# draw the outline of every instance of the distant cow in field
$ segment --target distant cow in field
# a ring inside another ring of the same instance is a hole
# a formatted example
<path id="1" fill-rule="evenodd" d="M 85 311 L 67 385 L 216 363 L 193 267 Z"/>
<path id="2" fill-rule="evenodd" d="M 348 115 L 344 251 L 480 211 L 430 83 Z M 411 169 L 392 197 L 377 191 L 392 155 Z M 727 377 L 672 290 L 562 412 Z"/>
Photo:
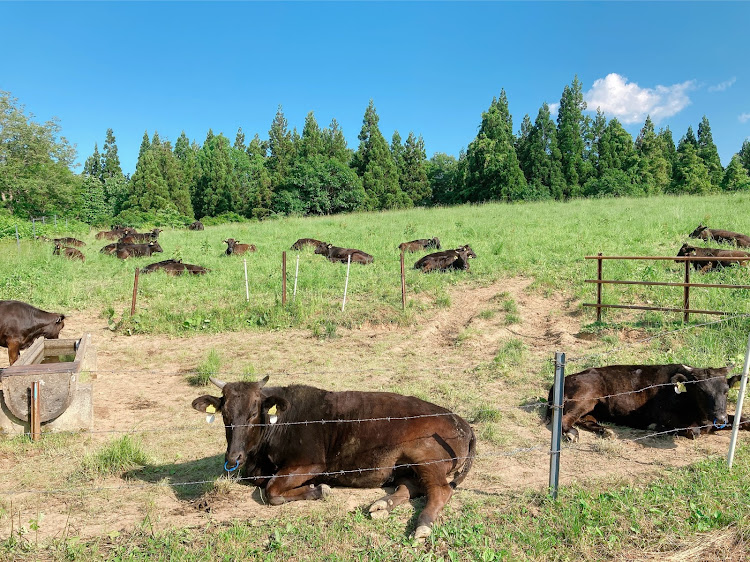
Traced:
<path id="1" fill-rule="evenodd" d="M 206 268 L 201 266 L 190 264 L 185 264 L 180 260 L 175 260 L 171 259 L 151 264 L 141 269 L 141 273 L 150 273 L 159 270 L 163 270 L 166 274 L 175 276 L 187 273 L 198 275 L 207 273 L 209 270 Z"/>
<path id="2" fill-rule="evenodd" d="M 300 250 L 307 246 L 311 246 L 316 247 L 320 244 L 326 244 L 326 243 L 315 239 L 309 238 L 301 238 L 296 241 L 291 247 L 290 249 L 295 250 Z"/>
<path id="3" fill-rule="evenodd" d="M 654 429 L 659 432 L 673 430 L 680 435 L 693 439 L 733 422 L 735 416 L 726 416 L 727 394 L 730 387 L 740 380 L 740 375 L 728 376 L 729 368 L 699 368 L 678 364 L 662 365 L 619 365 L 590 368 L 565 377 L 562 432 L 570 442 L 578 441 L 578 431 L 572 426 L 576 425 L 602 436 L 614 436 L 613 432 L 600 425 L 601 420 L 639 429 Z M 549 391 L 547 421 L 551 420 L 552 412 L 553 389 Z M 750 422 L 741 418 L 742 428 L 750 430 Z"/>
<path id="4" fill-rule="evenodd" d="M 54 238 L 52 241 L 63 246 L 83 247 L 87 244 L 82 241 L 72 237 L 65 237 L 61 238 Z"/>
<path id="5" fill-rule="evenodd" d="M 441 407 L 415 397 L 386 392 L 330 391 L 303 385 L 267 387 L 268 376 L 259 382 L 224 382 L 212 377 L 211 382 L 221 389 L 221 396 L 204 395 L 193 400 L 192 407 L 201 412 L 221 412 L 227 443 L 225 469 L 238 472 L 265 489 L 269 504 L 276 506 L 292 501 L 320 499 L 330 493 L 330 485 L 364 488 L 374 488 L 393 483 L 395 491 L 369 506 L 372 518 L 387 517 L 392 510 L 417 495 L 427 495 L 427 502 L 416 522 L 415 539 L 430 535 L 433 523 L 457 486 L 464 480 L 474 461 L 476 440 L 471 426 L 459 416 Z M 365 420 L 358 423 L 346 423 L 354 420 Z"/>
<path id="6" fill-rule="evenodd" d="M 228 246 L 224 253 L 228 256 L 233 255 L 240 255 L 244 254 L 248 252 L 256 252 L 256 246 L 252 244 L 247 244 L 239 243 L 239 241 L 232 238 L 230 238 L 223 241 Z"/>
<path id="7" fill-rule="evenodd" d="M 204 226 L 202 222 L 198 220 L 196 220 L 188 226 L 188 229 L 191 230 L 196 231 L 200 231 L 204 230 Z"/>
<path id="8" fill-rule="evenodd" d="M 750 253 L 737 250 L 726 250 L 718 248 L 710 248 L 694 247 L 684 243 L 676 255 L 679 257 L 685 256 L 725 258 L 748 258 L 744 260 L 731 260 L 727 259 L 707 260 L 703 260 L 692 262 L 693 267 L 703 273 L 712 270 L 735 265 L 746 265 L 750 259 Z"/>
<path id="9" fill-rule="evenodd" d="M 104 239 L 117 240 L 122 237 L 126 235 L 136 233 L 135 229 L 128 227 L 123 227 L 117 226 L 108 231 L 101 231 L 95 235 L 95 239 Z"/>
<path id="10" fill-rule="evenodd" d="M 58 243 L 57 243 L 53 251 L 53 255 L 61 255 L 69 259 L 75 260 L 76 259 L 83 261 L 85 261 L 85 257 L 81 251 L 75 248 L 71 247 L 65 247 Z"/>
<path id="11" fill-rule="evenodd" d="M 118 245 L 115 254 L 119 259 L 127 259 L 130 257 L 145 257 L 150 256 L 154 253 L 159 252 L 163 252 L 163 250 L 157 241 L 153 241 L 145 244 Z"/>
<path id="12" fill-rule="evenodd" d="M 435 248 L 436 249 L 441 249 L 440 240 L 436 237 L 429 239 L 420 239 L 402 243 L 399 245 L 399 249 L 402 253 L 407 252 L 415 252 L 427 249 Z"/>
<path id="13" fill-rule="evenodd" d="M 163 230 L 155 227 L 152 231 L 144 233 L 131 232 L 121 238 L 120 241 L 122 243 L 134 244 L 135 243 L 147 243 L 151 241 L 157 240 L 160 232 Z"/>
<path id="14" fill-rule="evenodd" d="M 450 269 L 461 270 L 470 270 L 469 260 L 476 258 L 476 255 L 469 245 L 465 245 L 453 250 L 448 250 L 429 254 L 423 257 L 415 263 L 414 268 L 422 270 L 422 272 L 439 271 L 446 271 Z"/>
<path id="15" fill-rule="evenodd" d="M 8 348 L 9 364 L 13 365 L 19 357 L 20 351 L 27 348 L 39 337 L 44 337 L 48 339 L 57 339 L 64 325 L 65 315 L 47 312 L 20 301 L 10 300 L 0 300 L 0 346 Z"/>
<path id="16" fill-rule="evenodd" d="M 319 254 L 324 256 L 333 262 L 347 263 L 349 259 L 351 255 L 351 263 L 369 264 L 373 262 L 374 260 L 373 256 L 357 249 L 353 249 L 337 247 L 326 243 L 321 243 L 316 246 L 315 254 Z"/>
<path id="17" fill-rule="evenodd" d="M 721 243 L 733 243 L 740 247 L 750 247 L 750 236 L 730 231 L 719 229 L 710 229 L 704 225 L 700 225 L 688 236 L 692 238 L 699 238 L 707 241 L 714 240 Z"/>

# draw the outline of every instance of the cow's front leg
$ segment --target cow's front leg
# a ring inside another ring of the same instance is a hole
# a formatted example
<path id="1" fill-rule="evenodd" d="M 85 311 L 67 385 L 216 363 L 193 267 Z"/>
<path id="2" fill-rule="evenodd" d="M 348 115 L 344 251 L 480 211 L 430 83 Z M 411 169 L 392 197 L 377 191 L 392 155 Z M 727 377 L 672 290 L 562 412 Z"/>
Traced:
<path id="1" fill-rule="evenodd" d="M 8 352 L 9 360 L 9 365 L 13 365 L 18 359 L 20 354 L 20 348 L 21 342 L 16 340 L 9 340 L 7 343 Z"/>
<path id="2" fill-rule="evenodd" d="M 306 483 L 314 478 L 313 474 L 324 472 L 325 467 L 321 465 L 307 465 L 281 469 L 271 478 L 265 488 L 270 505 L 280 505 L 289 501 L 310 500 L 319 499 L 326 496 L 330 491 L 330 487 L 324 484 L 315 485 Z"/>

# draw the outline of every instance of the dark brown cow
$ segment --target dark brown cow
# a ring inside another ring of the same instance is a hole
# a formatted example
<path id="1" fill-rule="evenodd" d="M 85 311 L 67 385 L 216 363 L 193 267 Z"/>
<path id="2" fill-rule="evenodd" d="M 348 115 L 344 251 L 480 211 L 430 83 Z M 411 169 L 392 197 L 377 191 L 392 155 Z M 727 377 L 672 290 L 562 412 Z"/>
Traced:
<path id="1" fill-rule="evenodd" d="M 694 247 L 684 243 L 678 252 L 677 256 L 713 257 L 720 258 L 749 258 L 746 260 L 726 260 L 719 259 L 715 260 L 703 260 L 692 262 L 693 267 L 703 273 L 712 270 L 735 265 L 746 265 L 750 259 L 750 253 L 737 250 L 726 250 L 718 248 L 708 248 Z"/>
<path id="2" fill-rule="evenodd" d="M 144 233 L 138 233 L 134 231 L 123 236 L 119 241 L 122 243 L 134 244 L 135 243 L 146 243 L 157 240 L 160 232 L 163 230 L 155 227 L 152 231 Z"/>
<path id="3" fill-rule="evenodd" d="M 101 231 L 94 237 L 97 239 L 104 239 L 117 240 L 122 237 L 131 234 L 136 233 L 135 229 L 128 227 L 122 227 L 118 226 L 113 227 L 113 229 L 109 231 Z"/>
<path id="4" fill-rule="evenodd" d="M 206 273 L 210 270 L 201 266 L 190 264 L 185 264 L 180 260 L 171 259 L 151 264 L 141 269 L 141 273 L 150 273 L 159 270 L 163 270 L 166 274 L 175 276 L 187 273 L 197 275 Z"/>
<path id="5" fill-rule="evenodd" d="M 52 241 L 63 246 L 83 247 L 87 244 L 82 241 L 72 237 L 65 237 L 61 238 L 54 238 Z"/>
<path id="6" fill-rule="evenodd" d="M 733 243 L 740 247 L 750 247 L 750 236 L 730 231 L 719 229 L 710 229 L 704 225 L 700 225 L 688 236 L 692 238 L 699 238 L 707 241 L 714 240 L 721 243 Z"/>
<path id="7" fill-rule="evenodd" d="M 351 255 L 351 263 L 369 264 L 373 262 L 374 260 L 373 256 L 357 249 L 353 249 L 337 247 L 326 243 L 321 243 L 317 245 L 314 253 L 317 254 L 323 255 L 333 262 L 347 263 L 349 259 Z"/>
<path id="8" fill-rule="evenodd" d="M 137 257 L 150 256 L 154 253 L 159 252 L 163 252 L 163 250 L 157 241 L 152 241 L 147 244 L 138 244 L 122 245 L 118 244 L 115 254 L 119 259 L 127 259 L 130 257 Z"/>
<path id="9" fill-rule="evenodd" d="M 12 300 L 0 300 L 0 346 L 8 348 L 9 364 L 13 365 L 19 357 L 20 351 L 27 348 L 39 337 L 44 337 L 48 339 L 57 339 L 64 325 L 65 316 L 61 314 L 46 312 L 24 302 Z"/>
<path id="10" fill-rule="evenodd" d="M 231 255 L 241 255 L 247 252 L 256 252 L 256 246 L 252 244 L 243 244 L 238 242 L 240 241 L 230 238 L 222 241 L 228 245 L 228 246 L 224 253 L 228 256 Z"/>
<path id="11" fill-rule="evenodd" d="M 415 252 L 433 248 L 437 249 L 441 249 L 440 240 L 436 237 L 429 239 L 420 239 L 402 243 L 399 245 L 399 249 L 402 253 L 407 252 Z"/>
<path id="12" fill-rule="evenodd" d="M 150 264 L 140 269 L 140 273 L 144 274 L 148 274 L 157 271 L 161 269 L 165 269 L 169 266 L 178 265 L 184 268 L 184 264 L 182 264 L 182 260 L 167 259 L 162 261 Z"/>
<path id="13" fill-rule="evenodd" d="M 85 262 L 85 257 L 81 251 L 75 248 L 71 247 L 64 247 L 58 243 L 53 251 L 53 255 L 62 255 L 67 258 L 73 260 L 77 259 Z"/>
<path id="14" fill-rule="evenodd" d="M 267 377 L 258 383 L 211 381 L 222 390 L 222 397 L 205 395 L 195 399 L 191 406 L 204 413 L 209 407 L 222 413 L 226 434 L 225 469 L 232 471 L 240 467 L 240 473 L 264 486 L 270 505 L 279 505 L 289 501 L 318 499 L 330 493 L 328 484 L 364 488 L 379 487 L 392 483 L 397 486 L 395 492 L 372 504 L 369 509 L 373 518 L 386 517 L 391 510 L 417 494 L 427 494 L 427 504 L 417 520 L 416 538 L 429 536 L 434 521 L 456 487 L 466 477 L 475 456 L 475 437 L 471 427 L 465 420 L 443 408 L 414 397 L 382 392 L 332 392 L 308 386 L 266 387 Z M 268 412 L 275 405 L 277 416 Z M 351 420 L 370 420 L 356 423 L 345 423 Z"/>
<path id="15" fill-rule="evenodd" d="M 726 416 L 727 394 L 730 387 L 741 379 L 739 375 L 728 376 L 729 368 L 699 368 L 678 364 L 663 365 L 617 365 L 591 368 L 565 377 L 562 431 L 568 441 L 578 441 L 578 431 L 572 426 L 576 425 L 603 436 L 614 436 L 613 432 L 597 423 L 605 421 L 640 429 L 654 429 L 658 431 L 672 431 L 692 439 L 733 422 L 733 416 Z M 552 388 L 548 400 L 547 421 L 551 420 Z M 742 428 L 750 430 L 750 423 L 741 418 Z"/>
<path id="16" fill-rule="evenodd" d="M 295 250 L 302 250 L 306 246 L 311 246 L 316 247 L 320 244 L 327 244 L 319 240 L 314 239 L 310 238 L 301 238 L 296 241 L 291 247 L 290 249 Z"/>
<path id="17" fill-rule="evenodd" d="M 204 230 L 204 226 L 202 222 L 198 220 L 196 220 L 188 226 L 188 229 L 191 230 L 196 231 L 200 231 Z"/>
<path id="18" fill-rule="evenodd" d="M 476 258 L 476 255 L 469 245 L 465 245 L 453 250 L 447 250 L 426 255 L 416 262 L 414 266 L 415 269 L 420 269 L 424 272 L 437 271 L 446 271 L 450 269 L 461 270 L 470 270 L 469 260 Z"/>

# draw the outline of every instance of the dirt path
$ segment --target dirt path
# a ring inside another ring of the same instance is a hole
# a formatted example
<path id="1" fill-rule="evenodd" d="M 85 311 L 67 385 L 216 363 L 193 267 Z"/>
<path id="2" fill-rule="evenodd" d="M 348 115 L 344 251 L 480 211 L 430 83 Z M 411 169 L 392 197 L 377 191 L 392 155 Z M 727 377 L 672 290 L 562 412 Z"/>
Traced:
<path id="1" fill-rule="evenodd" d="M 42 450 L 7 445 L 0 449 L 0 490 L 42 489 L 69 489 L 68 493 L 14 495 L 2 504 L 22 524 L 43 513 L 39 537 L 74 535 L 88 537 L 135 529 L 146 521 L 155 528 L 191 526 L 237 518 L 260 522 L 283 513 L 303 513 L 320 508 L 319 502 L 298 502 L 275 508 L 264 506 L 256 489 L 234 483 L 186 487 L 180 482 L 213 481 L 220 472 L 225 443 L 220 424 L 207 425 L 203 416 L 189 408 L 193 397 L 216 390 L 191 387 L 185 379 L 215 349 L 222 359 L 221 377 L 232 381 L 244 373 L 259 375 L 270 373 L 275 384 L 302 382 L 334 389 L 394 390 L 417 394 L 456 410 L 471 421 L 480 405 L 491 405 L 498 413 L 495 420 L 473 423 L 479 439 L 478 454 L 473 470 L 452 501 L 459 507 L 463 497 L 510 493 L 526 488 L 543 489 L 548 482 L 550 433 L 541 423 L 538 409 L 518 407 L 532 399 L 545 396 L 548 389 L 545 367 L 555 349 L 581 355 L 596 349 L 597 342 L 580 333 L 582 320 L 576 303 L 559 294 L 545 295 L 530 289 L 531 280 L 517 277 L 478 288 L 456 288 L 450 295 L 450 306 L 433 311 L 409 328 L 367 327 L 356 330 L 338 330 L 338 337 L 321 341 L 306 330 L 234 333 L 173 338 L 158 336 L 128 336 L 108 330 L 105 320 L 90 312 L 70 313 L 63 337 L 74 337 L 89 332 L 98 351 L 98 370 L 94 379 L 95 434 L 77 437 Z M 562 484 L 584 480 L 626 481 L 660 473 L 666 465 L 679 466 L 727 449 L 728 434 L 691 441 L 684 439 L 651 439 L 637 443 L 625 441 L 604 442 L 582 431 L 580 446 L 562 455 Z M 84 455 L 128 430 L 138 432 L 154 462 L 145 470 L 128 476 L 84 481 L 76 478 Z M 380 490 L 336 489 L 324 508 L 342 512 L 357 509 L 383 495 Z M 517 350 L 522 360 L 505 368 L 511 350 Z M 0 529 L 7 533 L 11 524 L 8 516 L 0 520 Z M 617 433 L 622 440 L 640 433 L 623 430 Z"/>

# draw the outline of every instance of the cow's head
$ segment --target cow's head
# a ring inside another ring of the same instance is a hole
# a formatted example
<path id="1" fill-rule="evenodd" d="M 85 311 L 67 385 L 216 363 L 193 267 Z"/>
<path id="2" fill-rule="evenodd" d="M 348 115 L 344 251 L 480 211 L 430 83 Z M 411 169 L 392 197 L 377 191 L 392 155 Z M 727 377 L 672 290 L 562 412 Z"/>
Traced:
<path id="1" fill-rule="evenodd" d="M 689 237 L 694 238 L 705 238 L 707 233 L 702 235 L 702 234 L 707 228 L 708 227 L 701 224 L 699 224 L 699 225 L 689 236 Z"/>
<path id="2" fill-rule="evenodd" d="M 62 249 L 62 245 L 60 243 L 56 243 L 53 251 L 53 255 L 60 255 L 61 249 Z"/>
<path id="3" fill-rule="evenodd" d="M 61 315 L 54 315 L 52 320 L 45 325 L 43 331 L 43 336 L 47 339 L 58 339 L 61 330 L 63 329 L 65 316 L 60 314 Z"/>
<path id="4" fill-rule="evenodd" d="M 470 247 L 468 244 L 463 246 L 456 249 L 456 251 L 463 254 L 464 252 L 468 259 L 475 258 L 477 257 L 475 253 Z"/>
<path id="5" fill-rule="evenodd" d="M 436 249 L 441 249 L 441 246 L 439 238 L 435 237 L 431 239 L 432 243 Z"/>
<path id="6" fill-rule="evenodd" d="M 326 242 L 322 242 L 317 244 L 316 245 L 314 253 L 317 254 L 324 255 L 328 255 L 329 250 L 332 246 L 332 244 L 324 243 Z"/>
<path id="7" fill-rule="evenodd" d="M 222 415 L 226 433 L 227 447 L 225 458 L 226 466 L 241 468 L 258 453 L 264 432 L 270 422 L 269 409 L 275 405 L 280 413 L 287 408 L 288 402 L 282 398 L 266 394 L 262 390 L 270 377 L 266 377 L 258 383 L 242 382 L 233 382 L 227 383 L 211 377 L 210 381 L 222 390 L 222 397 L 206 395 L 197 398 L 191 403 L 194 409 L 205 413 L 210 406 Z"/>
<path id="8" fill-rule="evenodd" d="M 723 425 L 727 423 L 727 396 L 729 388 L 740 380 L 740 375 L 728 376 L 730 367 L 716 368 L 696 368 L 685 365 L 681 365 L 678 372 L 669 379 L 675 386 L 676 391 L 682 391 L 680 384 L 684 385 L 684 390 L 694 401 L 700 411 L 702 424 L 711 423 L 718 425 Z"/>
<path id="9" fill-rule="evenodd" d="M 226 250 L 226 254 L 228 255 L 232 253 L 233 253 L 235 244 L 239 241 L 232 238 L 230 238 L 223 241 L 225 243 L 229 246 Z"/>
<path id="10" fill-rule="evenodd" d="M 164 252 L 158 241 L 153 241 L 149 242 L 148 245 L 151 249 L 152 252 Z"/>

